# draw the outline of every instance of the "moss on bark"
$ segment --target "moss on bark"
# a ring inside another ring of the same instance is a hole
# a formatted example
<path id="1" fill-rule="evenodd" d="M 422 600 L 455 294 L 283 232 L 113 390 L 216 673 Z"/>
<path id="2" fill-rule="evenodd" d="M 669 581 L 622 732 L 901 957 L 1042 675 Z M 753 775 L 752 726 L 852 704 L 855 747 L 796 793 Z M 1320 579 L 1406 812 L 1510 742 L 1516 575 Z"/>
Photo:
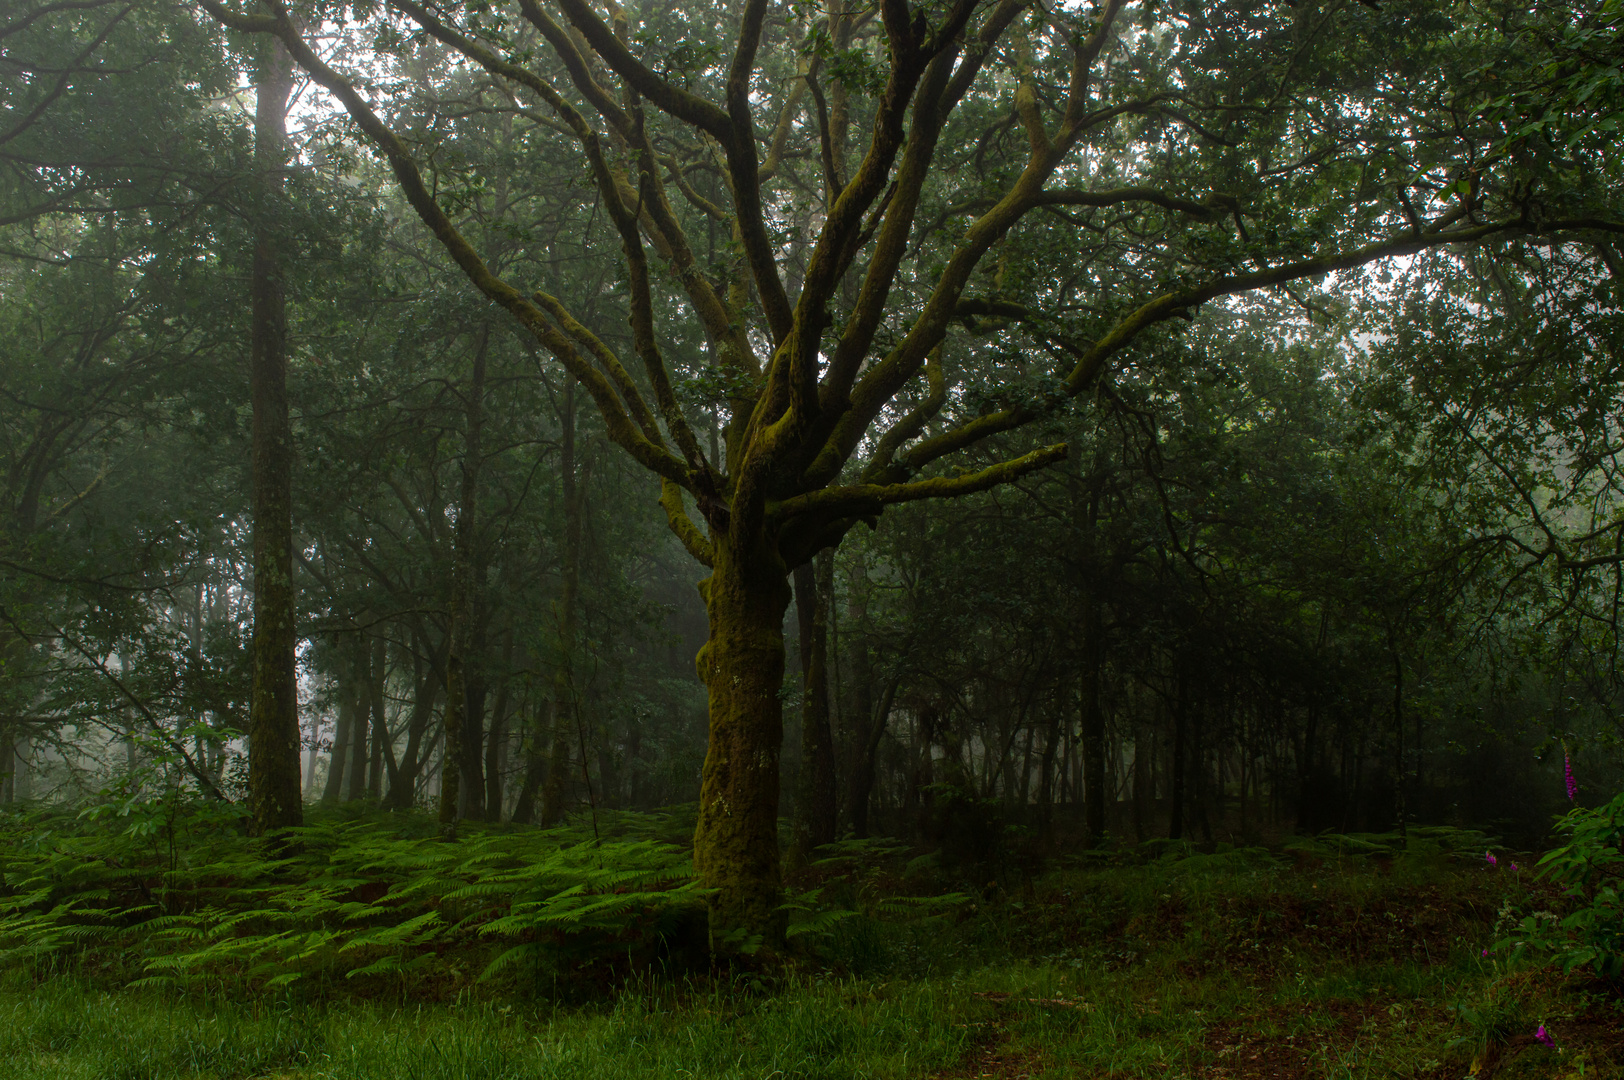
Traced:
<path id="1" fill-rule="evenodd" d="M 780 855 L 777 831 L 782 733 L 782 688 L 785 666 L 783 622 L 791 596 L 786 567 L 767 541 L 735 546 L 718 542 L 713 573 L 701 586 L 709 617 L 710 635 L 696 662 L 709 694 L 709 736 L 695 840 L 695 864 L 702 883 L 711 890 L 709 908 L 712 950 L 735 954 L 763 946 L 770 951 L 782 944 Z"/>

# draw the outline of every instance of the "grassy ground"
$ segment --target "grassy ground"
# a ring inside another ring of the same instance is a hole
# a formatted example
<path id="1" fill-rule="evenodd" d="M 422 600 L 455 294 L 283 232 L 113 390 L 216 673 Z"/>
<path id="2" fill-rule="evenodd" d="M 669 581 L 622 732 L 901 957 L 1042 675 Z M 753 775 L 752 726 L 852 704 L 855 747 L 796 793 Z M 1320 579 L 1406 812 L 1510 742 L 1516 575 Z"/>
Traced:
<path id="1" fill-rule="evenodd" d="M 609 999 L 559 1007 L 532 996 L 401 1005 L 357 997 L 298 998 L 264 993 L 244 1000 L 97 988 L 80 981 L 13 972 L 0 985 L 0 1080 L 298 1077 L 343 1080 L 517 1080 L 521 1078 L 1170 1077 L 1244 1078 L 1353 1077 L 1624 1077 L 1624 1006 L 1606 988 L 1484 955 L 1507 903 L 1537 906 L 1550 901 L 1519 874 L 1434 854 L 1393 860 L 1288 859 L 1240 852 L 1113 866 L 1078 866 L 974 888 L 974 901 L 952 918 L 895 922 L 847 918 L 802 965 L 772 979 L 686 975 L 629 981 Z M 873 870 L 821 882 L 827 889 L 900 887 Z M 1535 1041 L 1542 1022 L 1555 1045 Z"/>

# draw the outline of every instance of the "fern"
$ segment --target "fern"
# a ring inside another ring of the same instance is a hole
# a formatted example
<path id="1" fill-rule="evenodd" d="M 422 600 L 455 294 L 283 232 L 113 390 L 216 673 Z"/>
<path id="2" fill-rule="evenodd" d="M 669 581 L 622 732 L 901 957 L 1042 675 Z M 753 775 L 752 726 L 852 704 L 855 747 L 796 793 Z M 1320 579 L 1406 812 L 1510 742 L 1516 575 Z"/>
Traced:
<path id="1" fill-rule="evenodd" d="M 0 823 L 0 837 L 17 841 L 0 848 L 0 962 L 78 962 L 96 954 L 128 972 L 131 985 L 180 985 L 201 980 L 236 980 L 267 988 L 315 977 L 404 977 L 439 964 L 448 950 L 488 950 L 488 943 L 509 942 L 484 968 L 481 978 L 493 978 L 522 958 L 588 956 L 653 937 L 666 913 L 698 903 L 691 862 L 684 850 L 656 838 L 666 824 L 661 818 L 639 827 L 629 814 L 616 819 L 622 839 L 590 841 L 578 823 L 559 830 L 474 833 L 455 841 L 406 834 L 414 819 L 318 821 L 294 831 L 302 847 L 294 856 L 267 858 L 237 831 L 179 827 L 180 846 L 162 854 L 142 835 L 113 830 L 114 818 L 41 816 Z"/>

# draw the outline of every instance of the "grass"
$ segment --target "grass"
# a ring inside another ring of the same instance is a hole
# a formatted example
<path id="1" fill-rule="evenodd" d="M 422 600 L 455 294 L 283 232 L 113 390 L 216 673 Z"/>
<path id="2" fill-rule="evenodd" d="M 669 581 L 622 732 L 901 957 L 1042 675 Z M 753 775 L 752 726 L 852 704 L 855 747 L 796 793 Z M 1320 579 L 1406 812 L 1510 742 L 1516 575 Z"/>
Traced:
<path id="1" fill-rule="evenodd" d="M 117 989 L 71 975 L 15 970 L 0 982 L 0 1080 L 163 1080 L 267 1077 L 345 1080 L 519 1080 L 563 1078 L 967 1078 L 971 1077 L 1438 1078 L 1624 1078 L 1624 1007 L 1606 987 L 1484 955 L 1515 907 L 1551 904 L 1550 894 L 1519 875 L 1422 843 L 1375 858 L 1300 848 L 1291 859 L 1254 850 L 1082 862 L 1024 879 L 929 871 L 909 877 L 901 860 L 853 859 L 808 869 L 794 885 L 870 913 L 838 920 L 797 965 L 769 977 L 615 969 L 616 986 L 595 996 L 467 982 L 436 1002 L 307 986 L 222 995 L 182 989 Z M 969 898 L 950 918 L 888 920 L 876 896 L 932 890 L 964 892 Z M 1542 1022 L 1556 1043 L 1548 1048 L 1533 1037 Z M 582 985 L 609 986 L 601 969 Z"/>

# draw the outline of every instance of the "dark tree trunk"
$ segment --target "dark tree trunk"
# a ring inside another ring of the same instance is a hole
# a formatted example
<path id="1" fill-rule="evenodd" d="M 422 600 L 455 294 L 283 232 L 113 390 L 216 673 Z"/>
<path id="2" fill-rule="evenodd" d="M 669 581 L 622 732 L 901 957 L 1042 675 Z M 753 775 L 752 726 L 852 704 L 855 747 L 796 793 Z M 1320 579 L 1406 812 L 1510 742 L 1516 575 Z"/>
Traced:
<path id="1" fill-rule="evenodd" d="M 397 781 L 398 769 L 388 728 L 385 696 L 387 675 L 387 641 L 380 633 L 370 639 L 371 661 L 368 688 L 372 735 L 367 784 L 367 796 L 375 801 L 381 797 L 385 772 L 392 789 Z"/>
<path id="2" fill-rule="evenodd" d="M 1044 745 L 1040 765 L 1040 781 L 1038 797 L 1038 836 L 1043 851 L 1051 850 L 1053 838 L 1053 805 L 1055 798 L 1055 781 L 1057 756 L 1061 741 L 1062 718 L 1067 710 L 1065 699 L 1070 694 L 1061 694 L 1050 711 L 1050 722 L 1046 725 Z"/>
<path id="3" fill-rule="evenodd" d="M 249 806 L 251 830 L 259 836 L 302 823 L 300 748 L 295 658 L 297 641 L 296 600 L 292 578 L 293 542 L 291 492 L 293 449 L 286 385 L 287 367 L 286 316 L 279 242 L 280 175 L 288 156 L 285 115 L 292 82 L 292 62 L 280 40 L 263 38 L 255 118 L 255 153 L 260 182 L 250 287 L 251 323 L 250 391 L 252 412 L 253 620 L 252 650 L 254 671 L 249 723 Z"/>
<path id="4" fill-rule="evenodd" d="M 514 644 L 514 632 L 510 627 L 504 639 L 502 661 L 502 681 L 496 697 L 487 742 L 485 765 L 485 807 L 488 820 L 500 821 L 505 799 L 503 773 L 506 767 L 507 724 L 510 695 L 510 679 L 507 674 L 511 669 Z"/>
<path id="5" fill-rule="evenodd" d="M 452 588 L 449 609 L 450 636 L 444 717 L 445 747 L 441 781 L 439 819 L 447 826 L 462 818 L 480 819 L 484 793 L 480 767 L 483 731 L 481 674 L 469 666 L 478 663 L 477 592 L 481 587 L 477 513 L 482 453 L 483 405 L 489 325 L 482 327 L 474 351 L 471 374 L 465 398 L 465 425 L 461 483 L 453 540 Z"/>
<path id="6" fill-rule="evenodd" d="M 354 714 L 354 697 L 352 687 L 344 680 L 338 688 L 338 710 L 329 758 L 329 767 L 320 802 L 325 806 L 336 804 L 342 796 L 344 780 L 349 764 L 352 740 L 351 731 L 356 721 Z"/>
<path id="7" fill-rule="evenodd" d="M 876 762 L 879 745 L 886 732 L 889 715 L 900 681 L 898 677 L 893 677 L 884 688 L 877 706 L 869 709 L 860 729 L 863 734 L 863 740 L 858 747 L 858 755 L 851 782 L 851 819 L 854 835 L 860 838 L 867 838 L 869 829 L 869 805 L 874 785 Z M 865 693 L 859 698 L 860 703 L 870 701 L 870 695 Z"/>
<path id="8" fill-rule="evenodd" d="M 795 594 L 800 633 L 801 658 L 804 683 L 802 726 L 802 779 L 799 803 L 799 832 L 807 850 L 834 841 L 837 827 L 836 782 L 833 739 L 830 722 L 828 664 L 828 611 L 832 596 L 834 550 L 827 549 L 816 556 L 813 563 L 795 570 Z"/>
<path id="9" fill-rule="evenodd" d="M 1186 752 L 1188 697 L 1188 671 L 1180 670 L 1175 676 L 1177 683 L 1172 711 L 1173 739 L 1169 789 L 1170 809 L 1169 839 L 1182 839 L 1184 831 L 1184 820 L 1186 785 Z"/>
<path id="10" fill-rule="evenodd" d="M 440 672 L 445 653 L 445 644 L 441 643 L 439 655 L 423 660 L 421 653 L 417 654 L 414 688 L 413 710 L 407 726 L 407 745 L 385 801 L 387 808 L 401 810 L 411 808 L 415 803 L 418 785 L 427 757 L 424 751 L 423 741 L 432 720 L 434 709 L 444 685 Z M 427 645 L 420 632 L 417 636 L 420 645 Z"/>
<path id="11" fill-rule="evenodd" d="M 364 637 L 352 642 L 350 650 L 353 656 L 353 674 L 349 688 L 352 705 L 351 746 L 348 765 L 347 801 L 360 801 L 365 795 L 368 749 L 370 701 L 370 650 Z"/>
<path id="12" fill-rule="evenodd" d="M 577 476 L 574 382 L 566 383 L 559 415 L 561 423 L 561 481 L 565 528 L 561 589 L 555 612 L 557 659 L 554 673 L 551 718 L 552 745 L 544 784 L 540 825 L 555 825 L 565 811 L 570 773 L 572 736 L 579 720 L 580 706 L 575 666 L 579 587 L 582 557 L 585 478 Z"/>
<path id="13" fill-rule="evenodd" d="M 772 949 L 782 935 L 783 915 L 778 909 L 781 883 L 777 826 L 782 725 L 782 688 L 785 660 L 783 621 L 791 596 L 786 566 L 763 536 L 715 537 L 712 573 L 700 586 L 707 607 L 710 634 L 695 664 L 708 689 L 709 728 L 695 840 L 695 865 L 702 884 L 715 891 L 708 898 L 712 949 L 734 954 L 752 937 L 759 937 Z"/>

